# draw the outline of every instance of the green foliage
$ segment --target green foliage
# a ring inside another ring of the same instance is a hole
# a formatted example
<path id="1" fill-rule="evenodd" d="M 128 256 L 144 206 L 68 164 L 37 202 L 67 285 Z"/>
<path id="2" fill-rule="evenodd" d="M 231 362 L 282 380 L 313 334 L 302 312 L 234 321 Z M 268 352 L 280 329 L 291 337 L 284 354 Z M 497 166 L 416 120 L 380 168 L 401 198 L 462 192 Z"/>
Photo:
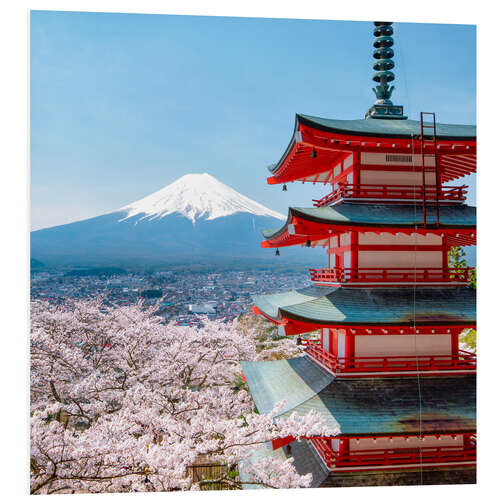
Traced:
<path id="1" fill-rule="evenodd" d="M 466 267 L 465 252 L 464 248 L 458 247 L 451 247 L 448 253 L 448 264 L 450 268 L 462 268 Z"/>
<path id="2" fill-rule="evenodd" d="M 477 333 L 475 329 L 469 329 L 460 334 L 460 342 L 466 344 L 468 348 L 474 352 L 476 352 Z"/>
<path id="3" fill-rule="evenodd" d="M 449 268 L 458 269 L 462 269 L 467 267 L 465 256 L 465 250 L 460 247 L 451 247 L 448 253 L 448 264 Z M 469 271 L 471 280 L 470 286 L 476 290 L 476 283 L 477 279 L 476 270 L 475 268 Z M 450 273 L 452 277 L 453 277 L 453 273 Z M 465 270 L 461 272 L 466 272 Z"/>
<path id="4" fill-rule="evenodd" d="M 473 268 L 470 273 L 471 278 L 471 282 L 470 285 L 472 288 L 476 289 L 477 285 L 477 275 L 476 268 Z"/>
<path id="5" fill-rule="evenodd" d="M 231 470 L 228 474 L 228 477 L 232 479 L 234 479 L 239 476 L 239 472 L 236 468 L 235 470 Z"/>
<path id="6" fill-rule="evenodd" d="M 234 388 L 236 391 L 238 390 L 245 385 L 245 382 L 243 380 L 241 375 L 239 375 L 235 383 Z"/>
<path id="7" fill-rule="evenodd" d="M 271 340 L 276 341 L 283 341 L 283 340 L 287 341 L 291 340 L 288 337 L 284 336 L 282 336 L 276 333 L 271 338 Z"/>

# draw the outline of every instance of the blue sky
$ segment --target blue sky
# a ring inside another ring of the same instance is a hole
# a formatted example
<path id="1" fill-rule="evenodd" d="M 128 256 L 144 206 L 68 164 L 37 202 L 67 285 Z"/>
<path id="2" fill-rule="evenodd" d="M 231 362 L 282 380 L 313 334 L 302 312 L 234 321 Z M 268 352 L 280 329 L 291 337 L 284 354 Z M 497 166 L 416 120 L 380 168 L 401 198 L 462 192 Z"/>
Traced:
<path id="1" fill-rule="evenodd" d="M 312 199 L 326 194 L 326 187 L 292 184 L 286 192 L 266 184 L 267 165 L 278 160 L 290 140 L 296 112 L 339 119 L 360 119 L 374 101 L 372 75 L 372 24 L 365 22 L 324 21 L 32 11 L 30 20 L 31 176 L 32 229 L 38 229 L 98 215 L 120 207 L 157 190 L 187 173 L 207 172 L 246 195 L 285 214 L 289 205 L 310 206 Z M 476 121 L 476 35 L 475 26 L 395 23 L 396 87 L 392 101 L 404 105 L 407 116 L 416 119 L 420 111 L 435 111 L 439 122 L 472 124 Z M 465 181 L 475 189 L 475 178 Z"/>

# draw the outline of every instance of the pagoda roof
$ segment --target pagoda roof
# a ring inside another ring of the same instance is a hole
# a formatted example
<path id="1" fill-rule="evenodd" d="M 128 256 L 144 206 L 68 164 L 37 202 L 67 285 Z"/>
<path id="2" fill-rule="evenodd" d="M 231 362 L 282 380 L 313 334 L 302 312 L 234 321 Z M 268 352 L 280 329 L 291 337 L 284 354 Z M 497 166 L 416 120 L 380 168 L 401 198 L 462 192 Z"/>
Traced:
<path id="1" fill-rule="evenodd" d="M 283 323 L 289 320 L 320 325 L 354 326 L 359 325 L 411 326 L 415 323 L 422 326 L 429 325 L 470 325 L 476 323 L 476 297 L 475 290 L 469 287 L 455 287 L 451 288 L 437 287 L 386 287 L 361 288 L 313 286 L 281 293 L 255 296 L 253 298 L 255 305 L 262 314 L 273 321 Z"/>
<path id="2" fill-rule="evenodd" d="M 242 363 L 244 374 L 255 404 L 260 413 L 267 413 L 279 401 L 286 400 L 287 404 L 279 416 L 286 418 L 295 412 L 303 416 L 314 410 L 324 418 L 327 426 L 333 429 L 339 428 L 341 436 L 386 435 L 405 435 L 419 433 L 445 433 L 474 432 L 476 428 L 476 375 L 411 377 L 369 378 L 335 378 L 312 397 L 304 390 L 299 397 L 295 397 L 296 405 L 287 402 L 297 386 L 296 378 L 306 374 L 308 369 L 315 364 L 307 358 L 293 358 L 295 359 L 266 362 L 250 362 Z M 317 389 L 311 387 L 310 393 Z"/>
<path id="3" fill-rule="evenodd" d="M 296 125 L 303 124 L 321 130 L 352 135 L 376 137 L 409 138 L 420 135 L 420 121 L 414 120 L 368 119 L 344 120 L 324 118 L 301 114 L 296 114 Z M 476 125 L 470 125 L 436 123 L 437 139 L 476 140 Z"/>
<path id="4" fill-rule="evenodd" d="M 329 475 L 329 471 L 324 463 L 308 440 L 296 440 L 289 444 L 294 461 L 293 464 L 298 474 L 303 475 L 310 473 L 312 474 L 312 481 L 309 487 L 316 488 L 320 486 Z M 279 459 L 283 462 L 289 458 L 285 452 L 285 448 L 281 447 L 275 450 L 272 449 L 271 441 L 259 446 L 257 449 L 253 450 L 247 460 L 252 464 L 256 463 L 267 458 Z M 242 484 L 243 490 L 260 489 L 265 489 L 266 487 L 256 484 Z M 243 483 L 250 480 L 247 474 L 244 467 L 240 467 L 239 470 L 241 479 Z"/>
<path id="5" fill-rule="evenodd" d="M 263 362 L 240 362 L 248 382 L 249 378 L 258 390 L 252 396 L 260 413 L 269 413 L 277 402 L 286 399 L 286 403 L 279 414 L 286 413 L 319 393 L 334 380 L 334 376 L 324 370 L 307 356 L 303 356 L 287 360 Z M 267 385 L 267 378 L 275 381 L 274 385 Z M 266 390 L 259 390 L 264 386 Z"/>
<path id="6" fill-rule="evenodd" d="M 379 119 L 338 120 L 297 114 L 292 138 L 279 161 L 268 167 L 272 175 L 268 179 L 269 184 L 298 181 L 319 182 L 325 183 L 330 182 L 333 168 L 354 152 L 377 152 L 401 154 L 420 154 L 419 137 L 421 132 L 420 121 Z M 476 125 L 448 124 L 436 123 L 437 154 L 440 158 L 441 178 L 445 183 L 476 171 Z"/>
<path id="7" fill-rule="evenodd" d="M 317 240 L 327 237 L 332 234 L 349 230 L 359 230 L 363 232 L 368 232 L 382 229 L 415 229 L 415 224 L 423 228 L 424 219 L 422 206 L 417 204 L 413 205 L 387 204 L 369 204 L 344 201 L 336 205 L 314 208 L 290 207 L 287 220 L 284 225 L 276 229 L 263 230 L 262 235 L 269 241 L 262 243 L 263 247 L 303 244 L 308 236 Z M 427 228 L 431 233 L 448 232 L 455 229 L 454 234 L 460 234 L 460 229 L 471 231 L 475 230 L 476 224 L 476 207 L 464 205 L 441 206 L 439 211 L 440 221 L 439 227 L 436 226 L 437 219 L 435 206 L 430 204 L 427 208 Z"/>

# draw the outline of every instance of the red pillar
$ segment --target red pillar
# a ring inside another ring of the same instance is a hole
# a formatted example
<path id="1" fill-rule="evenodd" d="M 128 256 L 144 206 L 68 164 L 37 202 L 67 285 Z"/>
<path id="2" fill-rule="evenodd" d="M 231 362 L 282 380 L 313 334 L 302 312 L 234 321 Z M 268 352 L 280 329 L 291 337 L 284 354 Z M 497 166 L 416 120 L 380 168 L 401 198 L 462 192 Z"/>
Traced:
<path id="1" fill-rule="evenodd" d="M 454 329 L 451 333 L 451 350 L 452 356 L 458 356 L 459 348 L 459 336 L 460 332 Z"/>
<path id="2" fill-rule="evenodd" d="M 354 358 L 355 352 L 355 340 L 354 335 L 351 330 L 345 330 L 346 345 L 345 346 L 345 357 L 350 359 Z"/>
<path id="3" fill-rule="evenodd" d="M 351 276 L 357 274 L 358 269 L 359 255 L 359 234 L 357 231 L 353 231 L 351 237 L 351 265 L 352 271 Z"/>
<path id="4" fill-rule="evenodd" d="M 360 183 L 360 152 L 354 152 L 353 155 L 353 184 L 357 187 L 359 187 Z"/>

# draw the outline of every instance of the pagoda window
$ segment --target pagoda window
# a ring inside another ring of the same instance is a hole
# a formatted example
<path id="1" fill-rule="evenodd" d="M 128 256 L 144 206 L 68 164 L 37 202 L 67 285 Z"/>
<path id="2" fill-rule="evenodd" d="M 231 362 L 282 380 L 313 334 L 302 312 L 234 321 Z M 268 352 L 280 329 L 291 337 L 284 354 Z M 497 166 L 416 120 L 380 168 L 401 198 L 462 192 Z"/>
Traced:
<path id="1" fill-rule="evenodd" d="M 380 251 L 371 250 L 369 251 L 360 251 L 358 255 L 359 268 L 374 268 L 378 269 L 383 268 L 413 269 L 414 267 L 419 268 L 441 268 L 443 261 L 442 251 L 403 251 L 399 250 L 391 251 L 386 250 Z M 345 263 L 346 268 L 351 266 Z"/>
<path id="2" fill-rule="evenodd" d="M 461 447 L 464 443 L 463 435 L 458 435 L 454 437 L 448 435 L 442 436 L 434 436 L 428 435 L 421 438 L 417 436 L 402 436 L 369 438 L 350 439 L 350 450 L 353 451 L 385 449 L 409 449 L 429 447 L 448 447 L 446 446 Z"/>
<path id="3" fill-rule="evenodd" d="M 355 358 L 370 357 L 379 356 L 383 357 L 390 356 L 452 356 L 452 340 L 451 335 L 417 334 L 419 335 L 385 336 L 355 335 Z"/>
<path id="4" fill-rule="evenodd" d="M 385 153 L 363 152 L 361 155 L 361 165 L 385 165 L 390 166 L 397 170 L 397 167 L 405 167 L 409 166 L 416 167 L 421 167 L 422 163 L 422 158 L 420 153 L 416 154 L 389 154 Z M 432 156 L 426 156 L 425 163 L 426 168 L 435 167 L 435 158 Z"/>
<path id="5" fill-rule="evenodd" d="M 399 233 L 395 234 L 385 233 L 378 234 L 371 232 L 364 233 L 359 233 L 359 244 L 362 245 L 366 244 L 393 245 L 429 245 L 442 246 L 442 238 L 441 236 L 430 233 L 426 235 L 418 234 L 407 234 Z"/>
<path id="6" fill-rule="evenodd" d="M 397 186 L 422 186 L 422 173 L 417 171 L 408 171 L 404 170 L 400 171 L 396 170 L 395 167 L 386 167 L 380 166 L 380 168 L 366 169 L 362 169 L 360 172 L 360 185 L 374 185 Z M 426 185 L 435 185 L 435 172 L 426 172 Z M 386 170 L 382 168 L 388 168 Z"/>

